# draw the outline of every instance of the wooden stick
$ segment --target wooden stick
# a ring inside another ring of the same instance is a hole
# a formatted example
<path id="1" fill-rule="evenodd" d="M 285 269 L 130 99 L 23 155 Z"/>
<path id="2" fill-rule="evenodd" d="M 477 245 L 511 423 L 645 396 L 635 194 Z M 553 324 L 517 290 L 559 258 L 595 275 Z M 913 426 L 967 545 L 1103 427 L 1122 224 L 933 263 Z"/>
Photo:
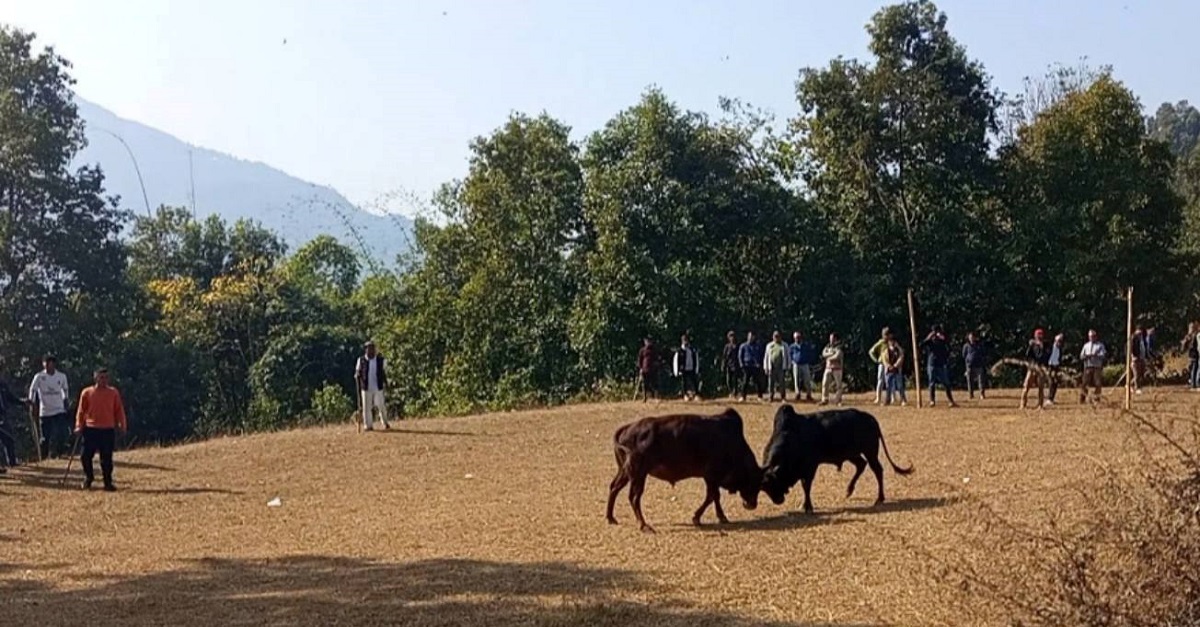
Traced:
<path id="1" fill-rule="evenodd" d="M 355 421 L 357 433 L 361 433 L 363 426 L 363 393 L 356 380 L 356 386 L 355 393 L 357 401 L 356 404 L 357 410 L 355 416 Z"/>
<path id="2" fill-rule="evenodd" d="M 1131 410 L 1134 375 L 1132 371 L 1133 350 L 1132 346 L 1133 330 L 1134 309 L 1133 300 L 1133 286 L 1127 288 L 1127 330 L 1126 353 L 1125 392 L 1125 399 L 1124 408 L 1127 410 Z"/>
<path id="3" fill-rule="evenodd" d="M 907 292 L 908 310 L 909 314 L 913 353 L 911 359 L 914 371 L 914 379 L 916 388 L 915 392 L 917 399 L 917 407 L 922 409 L 923 405 L 920 375 L 920 360 L 918 351 L 917 328 L 915 320 L 913 292 L 910 287 Z"/>
<path id="4" fill-rule="evenodd" d="M 32 401 L 29 403 L 29 416 L 31 427 L 31 434 L 39 463 L 43 461 L 40 443 L 41 437 L 38 418 L 37 420 L 37 403 Z"/>

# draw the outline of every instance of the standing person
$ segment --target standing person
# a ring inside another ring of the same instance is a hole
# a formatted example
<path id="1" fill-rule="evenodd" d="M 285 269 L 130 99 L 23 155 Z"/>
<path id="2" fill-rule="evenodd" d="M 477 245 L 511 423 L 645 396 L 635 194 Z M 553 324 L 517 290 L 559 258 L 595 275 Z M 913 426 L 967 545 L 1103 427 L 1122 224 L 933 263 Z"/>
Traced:
<path id="1" fill-rule="evenodd" d="M 812 365 L 816 357 L 815 347 L 805 339 L 802 331 L 795 331 L 793 335 L 793 342 L 789 348 L 789 356 L 794 379 L 795 401 L 801 401 L 801 391 L 803 390 L 807 401 L 811 403 L 813 386 L 812 373 Z"/>
<path id="2" fill-rule="evenodd" d="M 1084 345 L 1081 351 L 1080 358 L 1083 364 L 1083 372 L 1080 393 L 1080 404 L 1089 402 L 1088 387 L 1094 388 L 1095 397 L 1092 402 L 1099 402 L 1101 398 L 1102 380 L 1102 373 L 1107 355 L 1105 345 L 1098 340 L 1098 334 L 1094 329 L 1088 331 L 1088 340 Z"/>
<path id="3" fill-rule="evenodd" d="M 944 387 L 949 407 L 958 407 L 953 398 L 949 373 L 950 345 L 944 333 L 942 326 L 938 324 L 933 326 L 931 332 L 922 342 L 922 347 L 927 351 L 927 374 L 929 378 L 929 390 L 931 406 L 936 406 L 936 390 L 938 383 Z"/>
<path id="4" fill-rule="evenodd" d="M 786 343 L 782 341 L 782 335 L 779 331 L 775 331 L 772 336 L 772 340 L 766 347 L 763 360 L 763 370 L 767 379 L 770 402 L 774 402 L 776 391 L 780 393 L 781 401 L 786 401 L 786 372 L 788 361 L 787 355 L 788 351 Z"/>
<path id="5" fill-rule="evenodd" d="M 84 389 L 80 396 L 75 424 L 75 432 L 83 439 L 81 462 L 85 477 L 82 489 L 90 489 L 94 481 L 93 458 L 98 451 L 100 458 L 104 489 L 110 493 L 116 490 L 113 480 L 113 455 L 116 433 L 127 431 L 127 421 L 121 397 L 117 389 L 109 385 L 109 375 L 107 369 L 101 368 L 94 373 L 94 385 Z"/>
<path id="6" fill-rule="evenodd" d="M 1133 370 L 1130 374 L 1135 393 L 1142 394 L 1140 386 L 1145 377 L 1147 365 L 1152 355 L 1150 344 L 1147 338 L 1146 331 L 1142 325 L 1138 325 L 1128 347 L 1132 356 L 1132 364 Z"/>
<path id="7" fill-rule="evenodd" d="M 763 399 L 762 365 L 763 357 L 756 341 L 754 332 L 750 331 L 747 335 L 746 342 L 739 347 L 738 354 L 742 376 L 740 394 L 740 400 L 745 401 L 747 397 L 747 392 L 752 379 L 756 387 L 759 400 Z"/>
<path id="8" fill-rule="evenodd" d="M 673 372 L 676 377 L 681 379 L 681 397 L 685 400 L 695 400 L 698 394 L 699 372 L 699 356 L 697 350 L 690 345 L 689 335 L 685 334 L 681 337 L 681 345 L 674 355 L 673 366 Z"/>
<path id="9" fill-rule="evenodd" d="M 57 369 L 57 360 L 55 356 L 47 354 L 43 359 L 43 370 L 35 375 L 31 383 L 28 395 L 30 403 L 38 403 L 41 437 L 39 442 L 42 460 L 58 456 L 68 444 L 71 430 L 67 410 L 69 403 L 68 381 L 66 375 Z"/>
<path id="10" fill-rule="evenodd" d="M 874 404 L 880 404 L 883 392 L 886 386 L 886 368 L 884 364 L 884 355 L 887 349 L 890 332 L 890 327 L 883 327 L 881 331 L 881 338 L 868 350 L 868 356 L 876 366 L 877 382 L 876 380 Z"/>
<path id="11" fill-rule="evenodd" d="M 1188 332 L 1181 342 L 1181 349 L 1187 354 L 1188 358 L 1189 388 L 1193 391 L 1200 390 L 1200 324 L 1193 322 L 1188 324 Z"/>
<path id="12" fill-rule="evenodd" d="M 4 474 L 7 467 L 15 467 L 18 463 L 16 456 L 16 445 L 13 432 L 9 430 L 6 418 L 10 407 L 24 405 L 23 401 L 12 392 L 6 379 L 0 379 L 0 474 Z"/>
<path id="13" fill-rule="evenodd" d="M 825 365 L 822 386 L 822 397 L 819 405 L 828 405 L 828 397 L 831 386 L 836 389 L 835 404 L 842 406 L 843 382 L 844 352 L 840 345 L 839 336 L 835 333 L 830 333 L 829 342 L 822 352 L 822 357 L 825 361 Z"/>
<path id="14" fill-rule="evenodd" d="M 986 347 L 974 331 L 968 333 L 966 343 L 964 343 L 962 352 L 966 373 L 968 394 L 970 399 L 974 399 L 974 390 L 978 388 L 981 400 L 986 398 L 987 372 L 986 368 L 987 360 Z"/>
<path id="15" fill-rule="evenodd" d="M 390 426 L 387 420 L 387 412 L 385 398 L 385 390 L 387 386 L 384 357 L 378 354 L 373 341 L 368 341 L 364 346 L 365 353 L 356 360 L 355 377 L 360 395 L 363 426 L 365 431 L 373 431 L 373 411 L 378 410 L 379 416 L 385 430 L 389 430 Z"/>
<path id="16" fill-rule="evenodd" d="M 723 375 L 725 386 L 731 398 L 735 397 L 739 380 L 740 370 L 740 365 L 738 357 L 738 346 L 735 332 L 731 330 L 727 332 L 726 343 L 720 356 L 718 364 Z"/>
<path id="17" fill-rule="evenodd" d="M 1065 347 L 1064 349 L 1065 335 L 1059 332 L 1055 337 L 1047 358 L 1049 385 L 1048 395 L 1045 402 L 1045 406 L 1054 406 L 1059 383 L 1059 375 L 1065 356 Z"/>
<path id="18" fill-rule="evenodd" d="M 643 345 L 637 356 L 637 365 L 639 374 L 640 390 L 643 402 L 647 402 L 652 395 L 658 401 L 657 378 L 658 358 L 651 338 L 647 337 L 643 339 Z"/>
<path id="19" fill-rule="evenodd" d="M 1026 410 L 1029 392 L 1035 384 L 1038 390 L 1038 400 L 1037 409 L 1041 410 L 1044 405 L 1044 397 L 1046 381 L 1044 370 L 1047 365 L 1049 351 L 1044 343 L 1044 332 L 1041 328 L 1034 331 L 1034 336 L 1029 342 L 1023 357 L 1030 363 L 1024 382 L 1020 408 Z"/>
<path id="20" fill-rule="evenodd" d="M 883 363 L 887 380 L 885 404 L 890 406 L 894 395 L 899 397 L 902 406 L 907 406 L 905 383 L 903 371 L 904 365 L 904 351 L 900 344 L 889 331 L 886 348 L 883 354 Z"/>

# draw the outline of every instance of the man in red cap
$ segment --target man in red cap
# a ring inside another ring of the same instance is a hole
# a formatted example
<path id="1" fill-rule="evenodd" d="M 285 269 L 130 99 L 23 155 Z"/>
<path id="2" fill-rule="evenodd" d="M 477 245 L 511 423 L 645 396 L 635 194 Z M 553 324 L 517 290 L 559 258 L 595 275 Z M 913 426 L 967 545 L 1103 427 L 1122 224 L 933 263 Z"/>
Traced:
<path id="1" fill-rule="evenodd" d="M 1033 338 L 1029 342 L 1024 357 L 1030 364 L 1024 382 L 1020 408 L 1026 410 L 1029 392 L 1035 384 L 1038 390 L 1038 398 L 1037 409 L 1042 409 L 1045 401 L 1046 371 L 1050 352 L 1044 343 L 1044 331 L 1040 328 L 1035 330 Z"/>

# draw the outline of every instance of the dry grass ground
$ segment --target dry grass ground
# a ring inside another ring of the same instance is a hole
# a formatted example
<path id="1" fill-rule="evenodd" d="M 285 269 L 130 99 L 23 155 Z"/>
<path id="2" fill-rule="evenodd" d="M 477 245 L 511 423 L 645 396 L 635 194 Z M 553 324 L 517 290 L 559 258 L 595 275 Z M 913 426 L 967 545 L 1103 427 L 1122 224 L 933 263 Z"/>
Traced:
<path id="1" fill-rule="evenodd" d="M 56 487 L 64 462 L 21 468 L 0 477 L 0 624 L 7 625 L 512 625 L 955 625 L 1003 620 L 963 617 L 963 591 L 938 579 L 956 559 L 982 564 L 1006 547 L 970 547 L 960 541 L 969 500 L 981 500 L 1014 519 L 1032 524 L 1083 515 L 1088 486 L 1098 481 L 1098 462 L 1121 467 L 1139 453 L 1112 410 L 1079 407 L 1067 389 L 1064 404 L 1046 412 L 1018 412 L 1014 390 L 959 409 L 873 408 L 862 395 L 852 401 L 878 416 L 896 462 L 917 466 L 913 477 L 885 476 L 889 503 L 873 509 L 874 484 L 868 473 L 852 501 L 842 497 L 851 472 L 822 466 L 814 488 L 815 517 L 799 514 L 796 492 L 782 508 L 763 500 L 756 512 L 743 511 L 737 498 L 724 497 L 731 525 L 695 528 L 687 524 L 704 491 L 698 479 L 671 486 L 651 479 L 643 506 L 658 535 L 639 534 L 623 494 L 618 504 L 619 527 L 604 522 L 605 491 L 615 469 L 609 440 L 617 425 L 649 413 L 718 408 L 720 403 L 697 405 L 629 403 L 400 423 L 393 431 L 358 435 L 350 425 L 118 453 L 118 494 L 79 491 L 76 472 L 67 489 Z M 1172 389 L 1138 397 L 1140 407 L 1162 413 L 1191 413 L 1200 396 Z M 740 403 L 752 449 L 761 454 L 775 406 Z M 283 506 L 266 506 L 276 496 Z"/>

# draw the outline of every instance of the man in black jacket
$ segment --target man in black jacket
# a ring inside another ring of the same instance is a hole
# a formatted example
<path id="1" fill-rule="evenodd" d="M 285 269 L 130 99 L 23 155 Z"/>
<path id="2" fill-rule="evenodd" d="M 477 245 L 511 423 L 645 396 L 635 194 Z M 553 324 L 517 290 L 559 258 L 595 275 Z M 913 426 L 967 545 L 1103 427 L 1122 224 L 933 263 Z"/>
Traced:
<path id="1" fill-rule="evenodd" d="M 1029 392 L 1035 384 L 1038 390 L 1038 398 L 1037 409 L 1043 409 L 1045 401 L 1045 389 L 1047 382 L 1046 374 L 1050 350 L 1044 342 L 1044 333 L 1043 329 L 1037 329 L 1028 344 L 1024 356 L 1025 360 L 1030 363 L 1024 382 L 1020 408 L 1026 410 Z"/>
<path id="2" fill-rule="evenodd" d="M 736 333 L 731 329 L 727 334 L 727 341 L 722 352 L 718 358 L 718 363 L 721 373 L 723 374 L 725 385 L 731 397 L 735 397 L 740 375 L 740 365 L 738 357 L 739 346 L 736 340 Z"/>
<path id="3" fill-rule="evenodd" d="M 934 325 L 931 331 L 921 344 L 927 355 L 927 373 L 929 381 L 930 406 L 936 406 L 936 389 L 939 384 L 944 388 L 949 406 L 953 408 L 957 406 L 953 398 L 949 372 L 950 346 L 941 325 Z"/>
<path id="4" fill-rule="evenodd" d="M 373 431 L 373 410 L 377 409 L 384 429 L 391 429 L 387 419 L 387 413 L 384 392 L 387 386 L 387 381 L 384 358 L 376 352 L 376 348 L 374 342 L 368 341 L 365 345 L 365 354 L 359 357 L 356 363 L 355 376 L 360 397 L 363 426 L 366 431 Z"/>
<path id="5" fill-rule="evenodd" d="M 24 405 L 25 401 L 17 397 L 11 390 L 6 379 L 0 376 L 0 474 L 6 473 L 6 467 L 15 467 L 18 462 L 16 455 L 16 446 L 12 431 L 8 427 L 6 418 L 8 411 L 11 407 Z"/>

